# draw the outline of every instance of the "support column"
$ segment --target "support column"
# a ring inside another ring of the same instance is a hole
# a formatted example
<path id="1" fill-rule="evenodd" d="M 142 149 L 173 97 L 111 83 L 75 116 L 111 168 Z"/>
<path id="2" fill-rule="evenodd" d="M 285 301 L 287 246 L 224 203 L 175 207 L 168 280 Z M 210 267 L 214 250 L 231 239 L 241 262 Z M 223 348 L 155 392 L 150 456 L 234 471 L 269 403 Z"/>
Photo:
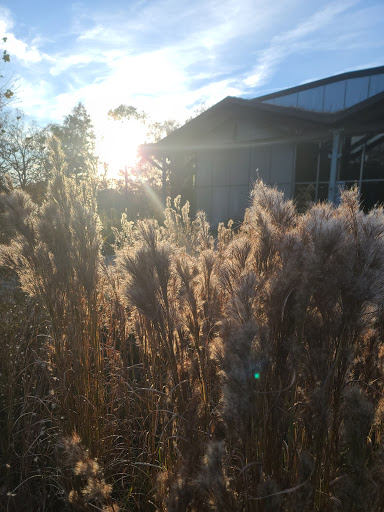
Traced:
<path id="1" fill-rule="evenodd" d="M 336 197 L 336 184 L 338 163 L 340 148 L 341 132 L 336 130 L 333 134 L 332 155 L 331 160 L 330 177 L 328 193 L 328 200 L 334 204 Z"/>
<path id="2" fill-rule="evenodd" d="M 167 192 L 166 182 L 167 174 L 167 170 L 166 157 L 163 157 L 162 160 L 162 198 L 163 208 L 167 207 L 166 206 Z"/>
<path id="3" fill-rule="evenodd" d="M 362 150 L 361 160 L 360 165 L 359 184 L 359 196 L 361 199 L 361 193 L 362 181 L 364 165 L 366 148 L 367 143 L 365 142 L 364 142 Z"/>

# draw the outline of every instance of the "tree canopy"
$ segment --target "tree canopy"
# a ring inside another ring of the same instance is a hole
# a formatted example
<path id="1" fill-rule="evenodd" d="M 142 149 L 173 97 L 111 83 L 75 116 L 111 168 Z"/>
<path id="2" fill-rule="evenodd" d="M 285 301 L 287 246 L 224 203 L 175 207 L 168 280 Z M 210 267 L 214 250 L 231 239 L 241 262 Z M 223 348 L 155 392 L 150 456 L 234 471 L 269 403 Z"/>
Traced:
<path id="1" fill-rule="evenodd" d="M 135 106 L 121 104 L 120 106 L 114 109 L 109 110 L 108 115 L 111 118 L 115 120 L 133 119 L 145 122 L 148 118 L 148 115 L 143 111 L 139 111 Z"/>
<path id="2" fill-rule="evenodd" d="M 148 142 L 157 142 L 180 127 L 180 123 L 173 119 L 168 119 L 164 121 L 153 121 L 145 111 L 141 111 L 131 105 L 120 104 L 117 108 L 109 110 L 108 115 L 111 118 L 117 121 L 132 120 L 140 121 L 146 126 Z"/>
<path id="3" fill-rule="evenodd" d="M 65 117 L 62 125 L 55 124 L 50 126 L 52 132 L 60 142 L 66 164 L 65 174 L 76 177 L 76 179 L 82 179 L 88 177 L 96 172 L 98 160 L 95 154 L 95 135 L 93 125 L 90 116 L 82 103 L 78 103 L 71 113 Z"/>

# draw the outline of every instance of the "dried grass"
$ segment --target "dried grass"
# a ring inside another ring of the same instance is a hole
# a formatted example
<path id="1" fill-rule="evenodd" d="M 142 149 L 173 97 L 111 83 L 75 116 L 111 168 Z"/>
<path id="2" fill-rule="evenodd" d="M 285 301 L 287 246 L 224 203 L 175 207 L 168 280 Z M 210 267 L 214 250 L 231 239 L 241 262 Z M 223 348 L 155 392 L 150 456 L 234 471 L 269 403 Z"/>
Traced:
<path id="1" fill-rule="evenodd" d="M 1 305 L 1 386 L 0 463 L 6 472 L 0 478 L 0 508 L 7 510 L 72 510 L 267 511 L 383 511 L 383 374 L 384 212 L 380 207 L 366 214 L 360 209 L 357 190 L 343 191 L 340 207 L 318 203 L 302 214 L 278 191 L 256 182 L 251 205 L 240 228 L 220 226 L 218 240 L 214 241 L 203 213 L 191 221 L 188 204 L 181 208 L 180 198 L 168 203 L 163 227 L 151 219 L 133 224 L 123 219 L 123 231 L 116 234 L 117 265 L 106 267 L 101 256 L 101 237 L 92 188 L 78 187 L 59 176 L 52 182 L 46 202 L 38 208 L 23 191 L 9 189 L 0 199 L 12 240 L 1 248 L 1 264 L 15 272 L 20 284 Z"/>

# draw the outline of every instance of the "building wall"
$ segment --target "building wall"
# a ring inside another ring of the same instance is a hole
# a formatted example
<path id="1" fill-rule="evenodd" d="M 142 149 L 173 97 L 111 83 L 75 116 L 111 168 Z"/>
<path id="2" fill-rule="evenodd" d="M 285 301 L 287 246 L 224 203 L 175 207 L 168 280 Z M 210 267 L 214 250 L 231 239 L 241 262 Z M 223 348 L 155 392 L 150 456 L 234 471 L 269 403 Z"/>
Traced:
<path id="1" fill-rule="evenodd" d="M 221 139 L 219 133 L 226 137 L 226 142 L 246 143 L 250 141 L 269 137 L 273 135 L 270 128 L 257 125 L 248 121 L 237 121 L 218 130 L 209 140 L 212 144 L 212 148 L 198 153 L 196 157 L 196 209 L 205 211 L 213 227 L 216 227 L 219 222 L 225 222 L 230 219 L 237 220 L 242 220 L 245 209 L 250 204 L 249 197 L 251 187 L 258 177 L 262 178 L 266 183 L 278 186 L 290 198 L 293 192 L 292 187 L 294 170 L 295 144 L 264 145 L 255 147 L 245 147 L 237 149 L 223 149 L 214 146 Z"/>

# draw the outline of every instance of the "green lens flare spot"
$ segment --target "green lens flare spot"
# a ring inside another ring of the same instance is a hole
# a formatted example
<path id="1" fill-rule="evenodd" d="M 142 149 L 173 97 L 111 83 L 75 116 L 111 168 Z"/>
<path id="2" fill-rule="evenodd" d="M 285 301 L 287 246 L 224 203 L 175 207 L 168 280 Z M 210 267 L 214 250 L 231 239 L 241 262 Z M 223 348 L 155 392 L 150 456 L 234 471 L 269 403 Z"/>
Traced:
<path id="1" fill-rule="evenodd" d="M 260 373 L 254 373 L 254 377 L 255 379 L 259 379 L 260 377 Z"/>

